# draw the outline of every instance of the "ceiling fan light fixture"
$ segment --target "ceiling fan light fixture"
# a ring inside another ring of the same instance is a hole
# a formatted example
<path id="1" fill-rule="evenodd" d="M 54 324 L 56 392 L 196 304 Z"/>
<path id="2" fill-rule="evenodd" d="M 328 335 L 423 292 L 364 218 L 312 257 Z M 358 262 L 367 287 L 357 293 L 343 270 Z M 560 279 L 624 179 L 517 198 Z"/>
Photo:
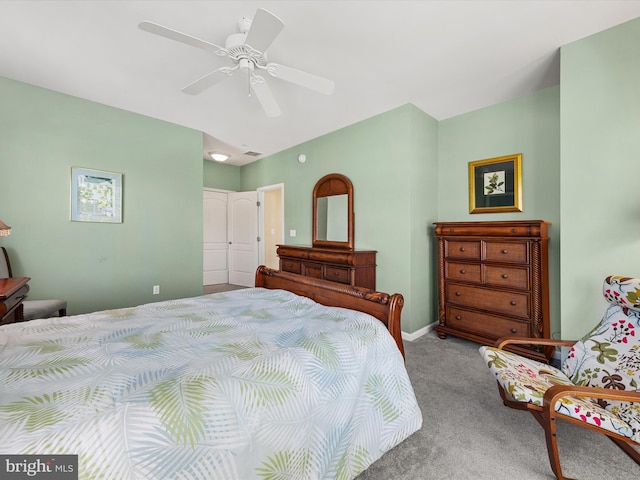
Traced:
<path id="1" fill-rule="evenodd" d="M 238 32 L 227 36 L 224 48 L 206 41 L 152 22 L 144 21 L 138 25 L 142 30 L 204 50 L 226 58 L 233 66 L 224 66 L 211 71 L 182 89 L 185 94 L 196 95 L 217 84 L 238 70 L 247 73 L 241 76 L 247 83 L 249 97 L 254 94 L 268 117 L 278 117 L 282 113 L 274 96 L 264 77 L 254 74 L 257 68 L 266 71 L 269 76 L 328 95 L 332 94 L 334 89 L 333 81 L 281 64 L 267 62 L 267 52 L 284 27 L 282 20 L 267 10 L 259 8 L 253 18 L 243 17 L 238 22 Z"/>
<path id="2" fill-rule="evenodd" d="M 228 155 L 223 153 L 215 152 L 209 152 L 210 157 L 214 160 L 218 162 L 223 162 L 229 159 L 231 157 Z"/>

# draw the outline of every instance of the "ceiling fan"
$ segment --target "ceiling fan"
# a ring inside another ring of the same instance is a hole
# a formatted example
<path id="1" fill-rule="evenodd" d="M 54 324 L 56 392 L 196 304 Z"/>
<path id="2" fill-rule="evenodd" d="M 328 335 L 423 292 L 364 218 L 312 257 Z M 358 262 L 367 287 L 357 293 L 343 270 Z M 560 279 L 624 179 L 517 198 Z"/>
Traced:
<path id="1" fill-rule="evenodd" d="M 258 9 L 253 19 L 243 17 L 238 22 L 239 32 L 228 36 L 223 47 L 149 21 L 144 21 L 139 24 L 139 28 L 145 31 L 203 49 L 230 60 L 233 66 L 217 68 L 182 89 L 187 94 L 196 95 L 233 75 L 236 71 L 245 72 L 249 90 L 249 94 L 254 93 L 268 117 L 278 117 L 281 111 L 264 77 L 255 72 L 263 71 L 272 76 L 327 95 L 333 94 L 334 82 L 330 80 L 284 65 L 267 61 L 267 50 L 285 26 L 280 19 L 265 9 Z"/>

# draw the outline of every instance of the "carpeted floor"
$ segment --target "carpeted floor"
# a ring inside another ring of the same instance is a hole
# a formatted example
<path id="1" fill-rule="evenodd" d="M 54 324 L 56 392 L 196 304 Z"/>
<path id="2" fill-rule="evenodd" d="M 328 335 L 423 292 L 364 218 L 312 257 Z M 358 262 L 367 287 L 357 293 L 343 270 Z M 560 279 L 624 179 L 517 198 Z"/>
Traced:
<path id="1" fill-rule="evenodd" d="M 432 332 L 412 342 L 405 342 L 407 368 L 423 415 L 423 427 L 400 445 L 388 452 L 359 476 L 356 480 L 444 480 L 489 479 L 550 480 L 555 479 L 549 464 L 543 430 L 528 412 L 514 410 L 502 405 L 495 382 L 478 353 L 479 344 L 452 337 L 442 340 Z M 639 480 L 640 467 L 603 435 L 565 422 L 558 422 L 558 440 L 563 471 L 565 475 L 582 480 Z"/>

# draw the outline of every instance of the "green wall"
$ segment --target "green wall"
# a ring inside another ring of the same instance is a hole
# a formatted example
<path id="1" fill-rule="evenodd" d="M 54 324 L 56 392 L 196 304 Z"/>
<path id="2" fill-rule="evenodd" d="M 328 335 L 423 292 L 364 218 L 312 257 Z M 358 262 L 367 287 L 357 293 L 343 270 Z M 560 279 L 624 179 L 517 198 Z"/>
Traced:
<path id="1" fill-rule="evenodd" d="M 409 178 L 401 180 L 404 184 L 408 180 L 410 191 L 410 238 L 409 259 L 411 284 L 408 296 L 411 301 L 410 308 L 417 314 L 410 318 L 403 317 L 403 332 L 416 333 L 428 325 L 438 320 L 437 298 L 437 257 L 434 253 L 436 249 L 436 242 L 430 231 L 432 223 L 437 221 L 438 190 L 436 185 L 438 177 L 438 123 L 431 117 L 417 109 L 413 111 L 412 133 L 409 146 L 409 156 L 411 160 Z M 393 232 L 384 232 L 388 235 Z"/>
<path id="2" fill-rule="evenodd" d="M 438 220 L 445 221 L 544 220 L 552 223 L 550 228 L 549 257 L 551 333 L 558 338 L 561 330 L 559 289 L 560 263 L 560 87 L 551 87 L 530 95 L 439 122 L 439 161 L 437 185 L 438 191 Z M 522 152 L 522 177 L 523 211 L 491 214 L 469 214 L 468 162 L 507 155 Z"/>
<path id="3" fill-rule="evenodd" d="M 403 331 L 413 332 L 433 321 L 431 272 L 434 267 L 429 252 L 430 239 L 426 236 L 427 227 L 436 217 L 436 189 L 428 181 L 435 182 L 437 163 L 437 122 L 412 105 L 406 105 L 242 167 L 242 190 L 254 190 L 261 186 L 284 183 L 286 244 L 311 245 L 312 190 L 317 180 L 329 173 L 341 173 L 350 178 L 354 186 L 355 232 L 356 249 L 377 249 L 377 289 L 391 293 L 398 292 L 404 294 Z M 299 153 L 306 153 L 307 159 L 303 165 L 297 162 Z M 292 228 L 297 231 L 296 237 L 287 236 Z"/>
<path id="4" fill-rule="evenodd" d="M 602 281 L 609 273 L 640 277 L 640 189 L 638 184 L 640 142 L 640 18 L 565 46 L 561 50 L 561 125 L 562 137 L 561 192 L 562 245 L 561 270 L 563 337 L 579 338 L 600 319 L 605 303 L 601 294 Z"/>
<path id="5" fill-rule="evenodd" d="M 241 185 L 241 167 L 226 164 L 205 159 L 203 162 L 203 187 L 214 188 L 232 191 L 240 191 Z"/>
<path id="6" fill-rule="evenodd" d="M 32 277 L 30 299 L 61 298 L 67 300 L 69 313 L 74 314 L 165 299 L 202 294 L 202 136 L 200 132 L 0 77 L 0 218 L 13 227 L 12 235 L 0 238 L 0 244 L 8 249 L 15 275 Z M 72 165 L 123 173 L 123 224 L 70 222 L 70 170 Z M 160 285 L 160 295 L 152 295 L 152 285 Z"/>

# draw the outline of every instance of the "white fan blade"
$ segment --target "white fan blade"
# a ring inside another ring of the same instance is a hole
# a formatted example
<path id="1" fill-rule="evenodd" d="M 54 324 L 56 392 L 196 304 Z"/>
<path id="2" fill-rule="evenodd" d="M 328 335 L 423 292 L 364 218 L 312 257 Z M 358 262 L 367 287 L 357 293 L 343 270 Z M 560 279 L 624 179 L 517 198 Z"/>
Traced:
<path id="1" fill-rule="evenodd" d="M 276 117 L 281 115 L 281 111 L 268 85 L 263 77 L 254 74 L 251 80 L 251 87 L 267 116 L 272 117 Z"/>
<path id="2" fill-rule="evenodd" d="M 263 9 L 258 9 L 252 21 L 251 26 L 246 39 L 245 44 L 262 53 L 265 53 L 272 43 L 282 30 L 284 26 L 283 22 L 277 17 L 268 11 Z"/>
<path id="3" fill-rule="evenodd" d="M 228 54 L 227 50 L 222 47 L 186 34 L 177 31 L 149 21 L 144 21 L 139 24 L 139 28 L 145 31 L 167 38 L 193 46 L 223 56 Z"/>
<path id="4" fill-rule="evenodd" d="M 192 95 L 198 94 L 232 75 L 233 72 L 236 68 L 223 67 L 210 72 L 194 82 L 188 85 L 182 89 L 183 92 Z"/>
<path id="5" fill-rule="evenodd" d="M 330 95 L 334 92 L 335 84 L 333 81 L 290 67 L 275 63 L 270 63 L 265 66 L 268 73 L 273 76 L 289 82 L 294 83 L 326 95 Z"/>

